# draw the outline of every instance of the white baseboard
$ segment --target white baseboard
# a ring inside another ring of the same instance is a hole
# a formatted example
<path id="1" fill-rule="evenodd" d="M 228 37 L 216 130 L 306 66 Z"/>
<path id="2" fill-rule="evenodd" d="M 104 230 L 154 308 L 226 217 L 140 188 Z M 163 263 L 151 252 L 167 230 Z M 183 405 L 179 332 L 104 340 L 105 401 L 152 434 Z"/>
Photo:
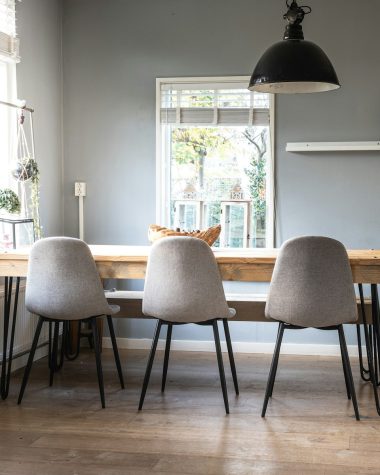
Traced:
<path id="1" fill-rule="evenodd" d="M 19 357 L 16 357 L 12 362 L 12 372 L 26 366 L 28 357 L 29 356 L 29 352 Z M 35 354 L 34 361 L 36 361 L 48 355 L 48 344 L 37 349 Z"/>
<path id="2" fill-rule="evenodd" d="M 281 347 L 281 353 L 291 355 L 305 355 L 328 356 L 340 356 L 340 345 L 313 344 L 283 343 Z M 184 351 L 215 352 L 215 347 L 214 341 L 182 340 L 172 340 L 171 345 L 171 350 Z M 267 354 L 273 354 L 274 348 L 274 343 L 248 342 L 233 342 L 233 348 L 235 353 L 244 353 L 252 354 L 256 353 Z M 152 339 L 117 338 L 118 349 L 150 349 L 152 343 Z M 357 345 L 348 345 L 348 351 L 350 356 L 358 356 L 358 350 Z M 103 337 L 103 344 L 105 348 L 112 348 L 110 337 Z M 157 350 L 164 350 L 165 346 L 165 340 L 159 339 Z M 227 351 L 226 344 L 222 340 L 221 345 L 223 353 Z M 365 346 L 362 354 L 366 354 Z"/>

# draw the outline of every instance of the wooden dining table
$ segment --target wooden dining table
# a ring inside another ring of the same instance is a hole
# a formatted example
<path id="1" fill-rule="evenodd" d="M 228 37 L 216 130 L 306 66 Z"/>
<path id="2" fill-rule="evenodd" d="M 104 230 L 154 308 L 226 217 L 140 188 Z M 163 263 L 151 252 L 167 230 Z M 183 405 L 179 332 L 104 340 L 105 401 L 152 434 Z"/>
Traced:
<path id="1" fill-rule="evenodd" d="M 213 249 L 223 281 L 270 282 L 274 266 L 278 253 L 278 249 L 221 249 Z M 101 278 L 122 279 L 144 279 L 150 246 L 95 245 L 89 245 Z M 352 271 L 354 283 L 380 284 L 380 250 L 347 250 Z M 0 251 L 0 277 L 26 277 L 29 254 L 28 249 Z"/>
<path id="2" fill-rule="evenodd" d="M 380 408 L 377 387 L 379 383 L 380 353 L 380 338 L 379 305 L 377 286 L 380 282 L 380 250 L 347 250 L 352 272 L 353 282 L 359 284 L 362 291 L 362 284 L 371 284 L 371 321 L 369 326 L 364 320 L 368 362 L 367 377 L 372 383 L 378 411 L 380 416 Z M 0 251 L 0 278 L 4 277 L 4 301 L 3 322 L 4 326 L 3 341 L 3 354 L 9 353 L 8 364 L 3 355 L 1 374 L 1 395 L 4 399 L 8 395 L 17 307 L 20 279 L 27 276 L 29 253 L 28 249 Z M 222 279 L 226 281 L 255 282 L 270 282 L 278 253 L 278 249 L 222 249 L 214 248 L 214 253 Z M 150 250 L 150 246 L 94 245 L 89 246 L 102 279 L 144 279 Z"/>

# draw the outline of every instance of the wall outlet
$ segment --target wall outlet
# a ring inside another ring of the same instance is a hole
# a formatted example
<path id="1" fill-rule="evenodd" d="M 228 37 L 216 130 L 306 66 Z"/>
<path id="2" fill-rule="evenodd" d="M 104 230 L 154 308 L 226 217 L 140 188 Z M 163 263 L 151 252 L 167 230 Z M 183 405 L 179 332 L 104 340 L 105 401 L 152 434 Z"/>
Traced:
<path id="1" fill-rule="evenodd" d="M 80 196 L 86 196 L 86 183 L 84 182 L 75 182 L 75 196 L 79 197 Z"/>

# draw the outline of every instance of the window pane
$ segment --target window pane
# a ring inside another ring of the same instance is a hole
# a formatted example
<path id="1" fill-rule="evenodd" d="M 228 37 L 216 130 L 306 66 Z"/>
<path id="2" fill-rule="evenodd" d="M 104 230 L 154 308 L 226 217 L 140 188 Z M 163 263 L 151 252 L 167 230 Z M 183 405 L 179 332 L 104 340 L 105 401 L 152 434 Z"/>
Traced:
<path id="1" fill-rule="evenodd" d="M 269 98 L 268 94 L 251 93 L 248 89 L 176 89 L 174 88 L 162 91 L 161 102 L 161 107 L 178 107 L 187 108 L 208 107 L 206 108 L 214 107 L 227 108 L 231 107 L 236 108 L 249 108 L 253 103 L 256 108 L 269 108 Z"/>
<path id="2" fill-rule="evenodd" d="M 225 242 L 221 244 L 226 247 L 243 247 L 245 238 L 244 232 L 246 216 L 244 207 L 237 205 L 232 205 L 232 204 L 225 207 L 226 215 L 223 223 L 225 227 Z"/>
<path id="3" fill-rule="evenodd" d="M 173 201 L 174 213 L 174 227 L 189 231 L 196 229 L 198 226 L 198 214 L 197 203 L 187 202 Z"/>

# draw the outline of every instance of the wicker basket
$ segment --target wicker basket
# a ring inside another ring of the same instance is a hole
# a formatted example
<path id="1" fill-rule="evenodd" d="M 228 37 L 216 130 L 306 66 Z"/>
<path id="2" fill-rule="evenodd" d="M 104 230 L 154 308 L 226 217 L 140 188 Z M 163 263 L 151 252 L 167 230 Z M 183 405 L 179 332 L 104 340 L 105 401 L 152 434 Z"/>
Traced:
<path id="1" fill-rule="evenodd" d="M 151 243 L 161 238 L 168 236 L 184 236 L 195 237 L 205 241 L 205 242 L 211 246 L 218 238 L 220 234 L 221 230 L 221 225 L 219 224 L 203 230 L 196 230 L 188 232 L 184 231 L 180 231 L 178 228 L 174 230 L 161 226 L 153 224 L 149 226 L 148 234 L 148 238 Z"/>

